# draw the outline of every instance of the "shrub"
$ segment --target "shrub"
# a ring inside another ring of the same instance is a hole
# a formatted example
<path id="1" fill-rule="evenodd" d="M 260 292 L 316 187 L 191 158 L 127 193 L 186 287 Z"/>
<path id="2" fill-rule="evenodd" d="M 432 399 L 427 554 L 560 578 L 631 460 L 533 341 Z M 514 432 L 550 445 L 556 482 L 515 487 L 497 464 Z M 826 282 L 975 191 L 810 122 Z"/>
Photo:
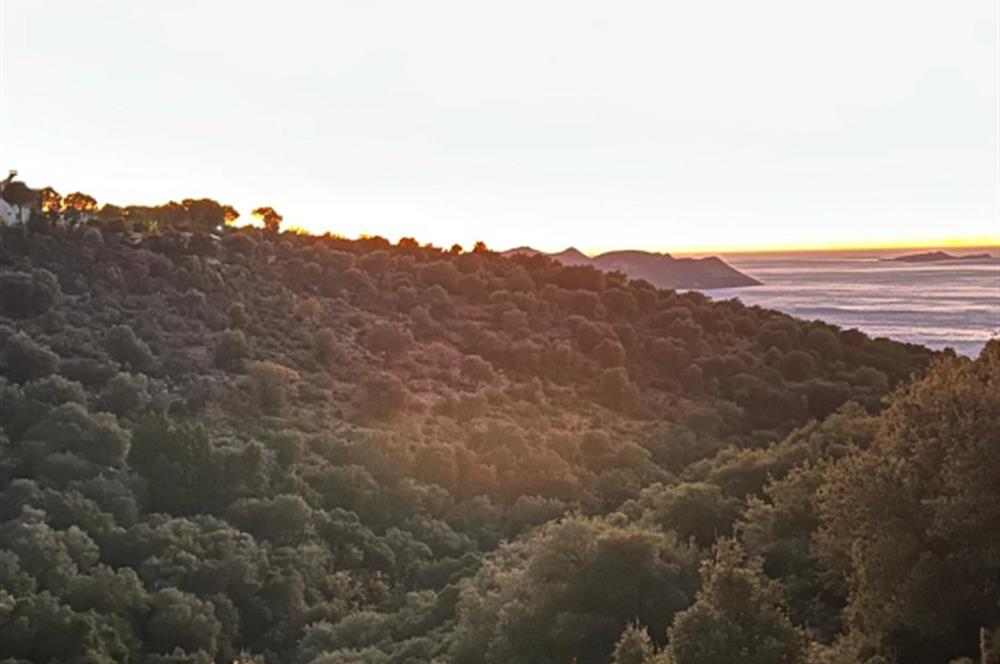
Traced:
<path id="1" fill-rule="evenodd" d="M 604 292 L 602 296 L 602 300 L 607 310 L 618 316 L 630 318 L 638 313 L 638 303 L 635 297 L 628 291 L 618 288 L 611 288 Z"/>
<path id="2" fill-rule="evenodd" d="M 234 232 L 224 236 L 222 243 L 223 248 L 228 252 L 235 255 L 248 256 L 253 254 L 257 246 L 257 241 L 246 232 Z"/>
<path id="3" fill-rule="evenodd" d="M 154 364 L 154 357 L 146 343 L 137 337 L 131 327 L 127 325 L 116 325 L 109 330 L 104 341 L 105 348 L 113 359 L 124 364 L 137 371 L 143 372 L 151 369 Z"/>
<path id="4" fill-rule="evenodd" d="M 44 269 L 28 272 L 5 270 L 0 273 L 0 311 L 5 316 L 16 318 L 30 317 L 47 311 L 56 301 L 60 293 L 59 285 L 55 275 Z"/>
<path id="5" fill-rule="evenodd" d="M 113 415 L 105 413 L 92 414 L 83 406 L 77 403 L 66 403 L 49 412 L 42 420 L 30 428 L 25 434 L 25 439 L 39 441 L 45 444 L 49 452 L 72 452 L 92 462 L 105 465 L 117 465 L 123 461 L 128 452 L 130 443 L 128 433 L 121 429 Z"/>
<path id="6" fill-rule="evenodd" d="M 638 404 L 638 390 L 630 380 L 627 372 L 623 367 L 605 368 L 601 375 L 599 388 L 601 400 L 610 407 L 622 410 L 630 410 Z"/>
<path id="7" fill-rule="evenodd" d="M 436 261 L 422 267 L 419 272 L 419 277 L 422 283 L 429 285 L 438 285 L 451 292 L 455 290 L 458 279 L 461 275 L 455 265 L 450 261 Z"/>
<path id="8" fill-rule="evenodd" d="M 626 355 L 624 347 L 618 342 L 612 339 L 605 339 L 595 347 L 592 354 L 602 367 L 608 368 L 622 366 L 625 362 Z"/>
<path id="9" fill-rule="evenodd" d="M 237 302 L 230 305 L 227 310 L 227 315 L 231 328 L 239 328 L 245 326 L 248 321 L 246 307 L 241 303 Z"/>
<path id="10" fill-rule="evenodd" d="M 835 333 L 828 329 L 824 328 L 814 328 L 805 336 L 805 342 L 806 346 L 815 351 L 826 361 L 835 361 L 840 359 L 843 355 L 843 349 L 840 340 Z"/>
<path id="11" fill-rule="evenodd" d="M 108 381 L 101 395 L 100 402 L 102 408 L 120 417 L 126 417 L 136 412 L 150 401 L 148 377 L 143 374 L 133 374 L 124 372 L 118 374 Z"/>
<path id="12" fill-rule="evenodd" d="M 432 315 L 436 318 L 440 319 L 452 314 L 454 309 L 454 304 L 447 290 L 438 284 L 435 284 L 425 289 L 422 295 L 423 301 L 428 307 Z"/>
<path id="13" fill-rule="evenodd" d="M 355 267 L 352 267 L 341 274 L 341 282 L 348 291 L 355 295 L 360 299 L 372 298 L 376 296 L 376 290 L 371 280 L 366 273 Z"/>
<path id="14" fill-rule="evenodd" d="M 393 374 L 386 372 L 379 372 L 367 376 L 362 383 L 355 397 L 358 413 L 362 418 L 382 420 L 388 419 L 400 412 L 406 404 L 408 393 L 402 381 Z"/>
<path id="15" fill-rule="evenodd" d="M 101 386 L 119 372 L 117 363 L 89 358 L 69 358 L 61 361 L 59 367 L 60 374 L 71 380 L 77 381 L 91 388 Z"/>
<path id="16" fill-rule="evenodd" d="M 37 343 L 24 333 L 16 333 L 9 336 L 0 351 L 0 367 L 4 374 L 16 382 L 21 383 L 47 376 L 55 372 L 59 362 L 58 356 L 46 347 Z"/>
<path id="17" fill-rule="evenodd" d="M 193 254 L 203 256 L 217 256 L 219 249 L 219 244 L 217 239 L 209 233 L 195 233 L 191 238 L 188 244 L 188 251 Z"/>
<path id="18" fill-rule="evenodd" d="M 200 600 L 197 596 L 169 587 L 158 591 L 151 597 L 149 617 L 144 631 L 151 647 L 157 651 L 167 653 L 172 652 L 176 648 L 193 653 L 203 650 L 210 653 L 215 652 L 222 628 L 211 602 Z"/>
<path id="19" fill-rule="evenodd" d="M 270 361 L 252 362 L 248 369 L 252 387 L 257 405 L 266 413 L 274 415 L 280 413 L 286 404 L 288 388 L 293 382 L 299 379 L 299 374 L 292 369 Z"/>
<path id="20" fill-rule="evenodd" d="M 216 367 L 229 371 L 235 371 L 240 367 L 242 362 L 247 356 L 247 341 L 243 331 L 230 329 L 223 332 L 217 337 L 213 355 L 213 360 Z"/>
<path id="21" fill-rule="evenodd" d="M 720 662 L 740 662 L 748 664 L 798 664 L 804 661 L 805 638 L 788 620 L 780 585 L 766 577 L 759 560 L 748 558 L 740 546 L 731 540 L 721 540 L 716 549 L 714 560 L 707 561 L 702 565 L 703 584 L 693 605 L 677 615 L 669 631 L 669 650 L 671 661 L 677 664 L 716 664 Z"/>
<path id="22" fill-rule="evenodd" d="M 600 343 L 602 336 L 600 329 L 595 325 L 583 317 L 578 315 L 574 315 L 569 318 L 567 322 L 574 339 L 584 352 L 588 352 Z"/>
<path id="23" fill-rule="evenodd" d="M 379 322 L 369 327 L 364 334 L 364 345 L 372 353 L 391 359 L 398 357 L 407 351 L 413 343 L 412 335 L 409 331 L 389 322 Z"/>
<path id="24" fill-rule="evenodd" d="M 491 382 L 494 377 L 493 367 L 488 361 L 477 355 L 469 355 L 464 357 L 461 363 L 461 370 L 463 375 L 478 383 L 481 382 Z"/>
<path id="25" fill-rule="evenodd" d="M 24 393 L 27 398 L 43 403 L 55 406 L 70 402 L 85 404 L 87 399 L 83 386 L 79 382 L 68 380 L 60 375 L 52 375 L 32 381 L 24 386 Z"/>
<path id="26" fill-rule="evenodd" d="M 655 369 L 663 375 L 672 377 L 683 373 L 686 368 L 686 355 L 684 345 L 677 340 L 661 337 L 653 340 L 650 344 L 648 351 L 648 355 Z"/>
<path id="27" fill-rule="evenodd" d="M 237 527 L 258 537 L 280 542 L 293 542 L 302 536 L 310 521 L 311 511 L 307 503 L 298 495 L 283 494 L 272 498 L 258 499 L 244 499 L 231 506 L 228 512 L 228 517 Z"/>
<path id="28" fill-rule="evenodd" d="M 567 289 L 578 289 L 592 291 L 602 291 L 605 286 L 605 273 L 590 266 L 562 266 L 556 270 L 552 278 L 552 282 Z"/>
<path id="29" fill-rule="evenodd" d="M 780 368 L 785 377 L 791 380 L 801 381 L 809 378 L 816 374 L 816 363 L 814 358 L 810 353 L 800 350 L 793 350 L 783 357 L 780 362 Z"/>
<path id="30" fill-rule="evenodd" d="M 345 352 L 336 335 L 332 330 L 326 329 L 322 329 L 314 336 L 314 346 L 317 361 L 324 367 L 328 367 L 341 362 L 345 359 Z"/>

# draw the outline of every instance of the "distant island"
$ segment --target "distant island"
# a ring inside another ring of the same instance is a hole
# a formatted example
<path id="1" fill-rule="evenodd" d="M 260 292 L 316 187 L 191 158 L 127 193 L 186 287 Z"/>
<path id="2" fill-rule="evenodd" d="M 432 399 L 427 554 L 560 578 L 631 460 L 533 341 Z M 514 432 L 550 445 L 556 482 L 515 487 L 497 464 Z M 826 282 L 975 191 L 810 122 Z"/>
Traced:
<path id="1" fill-rule="evenodd" d="M 572 247 L 558 253 L 548 254 L 529 247 L 519 247 L 502 253 L 507 256 L 518 255 L 546 255 L 566 266 L 591 266 L 604 271 L 622 273 L 631 278 L 645 280 L 657 287 L 677 289 L 705 289 L 743 287 L 760 285 L 761 282 L 735 269 L 717 257 L 695 258 L 676 258 L 667 253 L 659 253 L 635 250 L 612 251 L 591 258 Z"/>
<path id="2" fill-rule="evenodd" d="M 941 251 L 931 251 L 904 255 L 896 257 L 886 258 L 880 259 L 884 261 L 915 263 L 922 263 L 952 261 L 989 260 L 994 257 L 990 254 L 985 252 L 975 254 L 957 255 L 951 254 Z"/>

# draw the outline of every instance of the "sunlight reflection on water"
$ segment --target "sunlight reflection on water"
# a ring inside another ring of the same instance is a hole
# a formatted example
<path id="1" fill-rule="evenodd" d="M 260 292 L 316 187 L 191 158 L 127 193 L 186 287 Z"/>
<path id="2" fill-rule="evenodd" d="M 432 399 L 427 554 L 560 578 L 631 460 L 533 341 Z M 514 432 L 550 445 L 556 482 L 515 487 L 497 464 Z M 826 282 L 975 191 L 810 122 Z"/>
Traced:
<path id="1" fill-rule="evenodd" d="M 791 254 L 781 256 L 735 255 L 724 257 L 732 266 L 762 281 L 762 287 L 711 290 L 706 293 L 718 299 L 737 297 L 747 304 L 776 309 L 804 319 L 820 319 L 847 328 L 856 327 L 873 336 L 886 336 L 939 349 L 950 346 L 960 353 L 976 355 L 991 337 L 1000 335 L 1000 261 L 917 264 L 895 263 L 875 260 L 871 255 Z"/>

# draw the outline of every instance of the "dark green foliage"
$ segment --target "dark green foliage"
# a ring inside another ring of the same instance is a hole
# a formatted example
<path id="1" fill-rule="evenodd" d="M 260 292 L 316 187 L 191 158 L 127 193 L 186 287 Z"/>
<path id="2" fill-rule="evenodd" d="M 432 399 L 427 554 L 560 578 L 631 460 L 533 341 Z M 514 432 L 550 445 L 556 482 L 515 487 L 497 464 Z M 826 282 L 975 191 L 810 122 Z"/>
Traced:
<path id="1" fill-rule="evenodd" d="M 357 241 L 255 230 L 224 230 L 220 248 L 205 231 L 220 218 L 213 202 L 187 200 L 155 208 L 109 208 L 94 228 L 54 228 L 45 236 L 0 228 L 16 289 L 4 293 L 0 358 L 0 661 L 183 663 L 463 662 L 592 663 L 678 664 L 710 647 L 720 661 L 797 661 L 810 640 L 812 664 L 900 660 L 921 664 L 979 655 L 981 636 L 997 626 L 994 465 L 996 362 L 951 360 L 883 405 L 887 391 L 928 367 L 930 351 L 693 293 L 677 293 L 586 268 L 569 270 L 543 257 L 510 260 L 480 247 L 470 254 L 375 238 Z M 720 554 L 699 584 L 697 569 L 719 537 L 737 537 L 751 556 Z M 142 237 L 120 235 L 108 219 L 145 231 Z"/>
<path id="2" fill-rule="evenodd" d="M 978 360 L 945 358 L 925 377 L 895 396 L 888 410 L 883 415 L 872 448 L 838 462 L 817 494 L 820 520 L 819 541 L 824 555 L 849 564 L 851 596 L 847 614 L 852 629 L 875 651 L 898 651 L 907 662 L 933 662 L 976 653 L 975 638 L 981 628 L 997 625 L 1000 615 L 995 589 L 1000 585 L 1000 541 L 994 535 L 1000 531 L 1000 467 L 996 462 L 1000 432 L 1000 342 L 991 340 Z"/>
<path id="3" fill-rule="evenodd" d="M 222 627 L 215 615 L 215 611 L 211 603 L 203 601 L 192 595 L 172 588 L 166 588 L 154 594 L 150 600 L 150 614 L 145 627 L 150 648 L 153 652 L 170 653 L 177 649 L 192 654 L 203 651 L 209 654 L 215 652 Z"/>
<path id="4" fill-rule="evenodd" d="M 148 404 L 150 400 L 149 388 L 150 384 L 148 377 L 142 374 L 132 374 L 123 372 L 117 374 L 107 383 L 102 391 L 100 401 L 104 409 L 120 417 L 127 417 L 135 414 Z"/>
<path id="5" fill-rule="evenodd" d="M 657 484 L 646 488 L 630 508 L 635 511 L 641 521 L 675 532 L 683 539 L 691 539 L 701 547 L 709 546 L 719 538 L 731 534 L 733 523 L 739 514 L 741 506 L 739 501 L 724 495 L 719 486 L 704 482 L 695 482 L 665 486 Z"/>
<path id="6" fill-rule="evenodd" d="M 155 360 L 147 344 L 137 337 L 131 327 L 127 325 L 117 325 L 108 330 L 104 340 L 104 346 L 111 358 L 139 372 L 148 371 L 153 367 Z"/>
<path id="7" fill-rule="evenodd" d="M 297 372 L 274 362 L 255 362 L 250 364 L 248 372 L 256 404 L 262 412 L 273 415 L 279 414 L 285 406 L 290 385 L 299 378 Z"/>
<path id="8" fill-rule="evenodd" d="M 293 542 L 303 537 L 308 526 L 311 522 L 311 510 L 308 505 L 300 496 L 286 494 L 264 499 L 245 499 L 234 503 L 230 509 L 228 518 L 236 525 L 260 538 L 276 541 L 286 541 Z"/>
<path id="9" fill-rule="evenodd" d="M 629 625 L 622 634 L 614 649 L 611 659 L 611 664 L 654 664 L 656 660 L 656 650 L 645 628 L 638 625 Z"/>
<path id="10" fill-rule="evenodd" d="M 25 432 L 24 440 L 44 442 L 44 450 L 49 453 L 60 452 L 71 452 L 95 463 L 103 465 L 115 465 L 122 462 L 129 450 L 129 433 L 120 428 L 114 416 L 106 413 L 90 413 L 80 404 L 71 402 L 63 404 L 49 412 L 40 421 Z"/>
<path id="11" fill-rule="evenodd" d="M 219 335 L 215 343 L 213 358 L 215 366 L 230 371 L 234 371 L 241 367 L 243 361 L 248 355 L 248 346 L 245 334 L 240 330 L 226 330 Z M 242 321 L 245 314 L 237 313 L 236 318 Z"/>
<path id="12" fill-rule="evenodd" d="M 59 363 L 59 357 L 48 348 L 36 342 L 24 333 L 15 333 L 8 336 L 0 349 L 0 370 L 7 376 L 17 382 L 21 383 L 34 379 L 42 378 L 55 372 Z"/>
<path id="13" fill-rule="evenodd" d="M 60 294 L 59 284 L 55 276 L 48 270 L 41 269 L 28 271 L 0 270 L 0 312 L 5 317 L 21 318 L 37 315 L 46 311 L 56 302 Z"/>
<path id="14" fill-rule="evenodd" d="M 387 322 L 383 322 L 370 327 L 364 334 L 364 346 L 373 353 L 391 359 L 395 358 L 406 352 L 412 344 L 413 340 L 412 335 L 406 330 L 401 329 L 396 325 Z"/>
<path id="15" fill-rule="evenodd" d="M 359 415 L 363 418 L 382 420 L 390 418 L 401 411 L 405 405 L 407 398 L 407 391 L 405 385 L 395 375 L 385 372 L 379 372 L 366 377 L 363 381 L 355 397 Z"/>
<path id="16" fill-rule="evenodd" d="M 465 582 L 458 610 L 458 636 L 454 653 L 456 662 L 607 662 L 617 639 L 630 620 L 638 620 L 655 632 L 663 633 L 675 613 L 691 603 L 696 587 L 696 558 L 692 551 L 661 532 L 576 517 L 548 525 L 532 537 L 503 552 L 491 564 L 485 565 L 477 576 Z"/>
<path id="17" fill-rule="evenodd" d="M 805 640 L 786 615 L 779 585 L 765 577 L 758 561 L 746 558 L 740 546 L 732 540 L 721 540 L 717 546 L 714 559 L 703 564 L 703 584 L 693 605 L 676 616 L 669 632 L 669 652 L 672 664 L 716 664 L 720 662 L 738 662 L 750 664 L 796 664 L 804 661 Z"/>

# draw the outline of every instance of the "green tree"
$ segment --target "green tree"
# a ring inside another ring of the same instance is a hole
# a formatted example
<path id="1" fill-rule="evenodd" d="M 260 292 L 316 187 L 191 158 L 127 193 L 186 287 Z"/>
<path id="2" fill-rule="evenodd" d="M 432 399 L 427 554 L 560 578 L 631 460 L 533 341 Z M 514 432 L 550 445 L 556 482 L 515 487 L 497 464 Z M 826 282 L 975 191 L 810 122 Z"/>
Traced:
<path id="1" fill-rule="evenodd" d="M 105 347 L 112 359 L 123 363 L 135 370 L 141 372 L 150 370 L 155 363 L 155 359 L 148 345 L 136 335 L 129 325 L 116 325 L 107 332 L 104 342 Z"/>
<path id="2" fill-rule="evenodd" d="M 759 559 L 748 559 L 739 544 L 732 540 L 723 540 L 717 545 L 714 558 L 704 563 L 702 569 L 703 585 L 693 605 L 677 615 L 668 632 L 669 654 L 674 664 L 718 664 L 722 662 L 739 662 L 743 664 L 795 664 L 804 661 L 804 637 L 793 625 L 786 614 L 780 586 L 764 576 Z"/>
<path id="3" fill-rule="evenodd" d="M 288 391 L 290 386 L 300 379 L 300 375 L 292 369 L 270 361 L 250 362 L 248 373 L 256 403 L 265 413 L 274 415 L 280 413 L 285 406 L 288 398 Z"/>
<path id="4" fill-rule="evenodd" d="M 671 535 L 634 525 L 617 525 L 604 520 L 573 517 L 544 526 L 526 540 L 509 547 L 486 563 L 475 577 L 463 582 L 459 605 L 456 648 L 454 654 L 457 662 L 549 663 L 577 661 L 583 664 L 607 662 L 619 637 L 630 621 L 637 620 L 662 635 L 675 612 L 687 606 L 694 596 L 696 555 L 693 549 L 677 542 Z"/>
<path id="5" fill-rule="evenodd" d="M 251 214 L 260 221 L 268 232 L 277 233 L 279 229 L 280 225 L 283 220 L 283 216 L 278 213 L 271 207 L 259 207 L 253 210 Z"/>
<path id="6" fill-rule="evenodd" d="M 222 627 L 215 615 L 214 609 L 211 603 L 199 599 L 195 596 L 172 588 L 165 588 L 152 595 L 150 615 L 146 625 L 147 634 L 150 647 L 156 652 L 167 653 L 179 648 L 190 654 L 204 651 L 209 654 L 214 654 Z"/>
<path id="7" fill-rule="evenodd" d="M 645 627 L 637 623 L 633 623 L 628 625 L 615 645 L 612 655 L 611 664 L 656 664 L 656 649 Z"/>
<path id="8" fill-rule="evenodd" d="M 852 630 L 877 651 L 896 651 L 902 661 L 921 663 L 977 654 L 980 629 L 1000 623 L 996 589 L 1000 584 L 1000 537 L 1000 464 L 996 463 L 1000 426 L 1000 341 L 989 342 L 978 359 L 948 357 L 941 359 L 929 374 L 895 395 L 882 417 L 872 450 L 846 458 L 831 469 L 817 496 L 821 525 L 817 540 L 824 556 L 849 561 L 850 602 L 846 615 Z"/>
<path id="9" fill-rule="evenodd" d="M 15 333 L 8 336 L 0 351 L 0 368 L 6 376 L 17 382 L 24 382 L 41 378 L 51 375 L 58 368 L 59 357 L 48 348 L 37 343 L 24 333 Z"/>

